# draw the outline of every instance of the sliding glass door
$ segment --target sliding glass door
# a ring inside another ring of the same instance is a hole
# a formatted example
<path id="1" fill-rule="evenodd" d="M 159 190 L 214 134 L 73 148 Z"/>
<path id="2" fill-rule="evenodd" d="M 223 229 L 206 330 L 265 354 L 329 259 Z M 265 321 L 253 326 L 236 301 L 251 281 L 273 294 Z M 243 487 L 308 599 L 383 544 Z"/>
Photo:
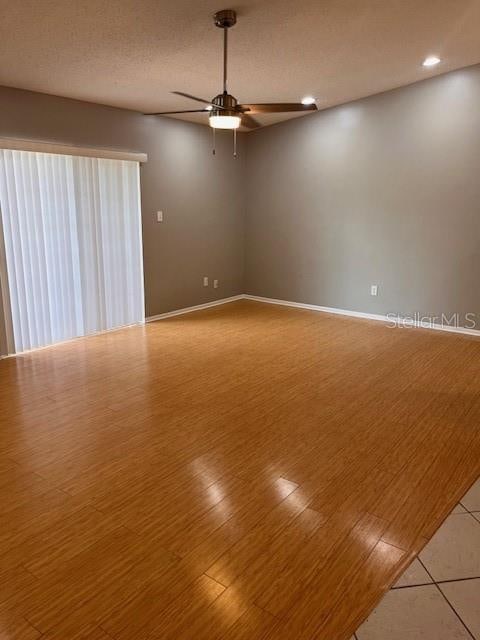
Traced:
<path id="1" fill-rule="evenodd" d="M 139 177 L 139 166 L 137 162 L 18 151 L 0 150 L 0 206 L 1 212 L 0 275 L 7 318 L 6 327 L 11 327 L 8 339 L 11 351 L 20 352 L 92 333 L 142 321 L 144 317 L 144 299 Z"/>

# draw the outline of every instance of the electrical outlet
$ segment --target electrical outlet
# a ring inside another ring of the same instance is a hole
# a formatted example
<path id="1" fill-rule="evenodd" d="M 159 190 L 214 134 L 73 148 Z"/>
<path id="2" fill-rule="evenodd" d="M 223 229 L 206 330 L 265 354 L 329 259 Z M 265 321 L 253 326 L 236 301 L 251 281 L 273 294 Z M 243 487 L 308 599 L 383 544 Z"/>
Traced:
<path id="1" fill-rule="evenodd" d="M 163 211 L 157 211 L 156 214 L 156 219 L 158 223 L 164 222 L 163 221 Z"/>
<path id="2" fill-rule="evenodd" d="M 209 279 L 206 275 L 203 279 L 203 285 L 204 287 L 208 287 L 209 285 Z"/>
<path id="3" fill-rule="evenodd" d="M 378 294 L 378 285 L 371 285 L 370 292 L 372 297 L 373 296 L 377 296 Z"/>
<path id="4" fill-rule="evenodd" d="M 213 284 L 213 288 L 216 289 L 218 288 L 219 284 L 219 283 L 218 279 L 214 279 Z"/>

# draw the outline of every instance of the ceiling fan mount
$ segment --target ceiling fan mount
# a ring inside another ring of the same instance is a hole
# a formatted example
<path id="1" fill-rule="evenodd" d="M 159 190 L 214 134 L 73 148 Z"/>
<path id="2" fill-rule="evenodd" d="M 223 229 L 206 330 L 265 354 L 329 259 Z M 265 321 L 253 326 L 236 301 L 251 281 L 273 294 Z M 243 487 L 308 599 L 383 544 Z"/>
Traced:
<path id="1" fill-rule="evenodd" d="M 214 14 L 213 19 L 214 17 L 214 23 L 217 27 L 222 28 L 229 28 L 235 25 L 237 21 L 236 11 L 229 9 L 225 9 L 227 10 L 222 10 Z"/>
<path id="2" fill-rule="evenodd" d="M 317 110 L 316 104 L 288 103 L 239 104 L 237 99 L 227 91 L 228 36 L 228 30 L 236 24 L 237 20 L 236 12 L 231 9 L 226 9 L 213 14 L 214 25 L 223 30 L 223 91 L 210 100 L 205 99 L 182 92 L 174 91 L 172 93 L 203 104 L 203 109 L 194 109 L 153 113 L 148 115 L 172 115 L 184 113 L 207 113 L 209 117 L 209 124 L 214 129 L 231 129 L 235 130 L 241 125 L 251 129 L 259 127 L 260 123 L 253 118 L 251 114 L 309 111 Z"/>

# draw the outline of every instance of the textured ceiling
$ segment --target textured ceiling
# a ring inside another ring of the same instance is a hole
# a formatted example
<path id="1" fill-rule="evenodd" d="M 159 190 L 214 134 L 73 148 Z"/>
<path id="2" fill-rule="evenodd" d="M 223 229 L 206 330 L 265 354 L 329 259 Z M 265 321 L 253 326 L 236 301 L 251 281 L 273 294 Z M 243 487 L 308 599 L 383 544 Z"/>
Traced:
<path id="1" fill-rule="evenodd" d="M 0 84 L 142 111 L 195 108 L 195 103 L 168 93 L 174 89 L 210 98 L 220 91 L 222 32 L 213 26 L 211 15 L 221 8 L 235 8 L 238 13 L 238 23 L 230 32 L 229 90 L 243 102 L 297 101 L 306 94 L 317 96 L 319 109 L 407 84 L 429 76 L 480 62 L 480 0 L 236 0 L 230 5 L 214 0 L 2 0 L 0 30 Z M 422 67 L 421 63 L 427 54 L 437 54 L 443 59 L 441 64 L 429 70 Z M 262 124 L 270 124 L 293 116 L 276 114 L 258 117 Z M 194 114 L 187 119 L 206 122 L 206 116 Z"/>

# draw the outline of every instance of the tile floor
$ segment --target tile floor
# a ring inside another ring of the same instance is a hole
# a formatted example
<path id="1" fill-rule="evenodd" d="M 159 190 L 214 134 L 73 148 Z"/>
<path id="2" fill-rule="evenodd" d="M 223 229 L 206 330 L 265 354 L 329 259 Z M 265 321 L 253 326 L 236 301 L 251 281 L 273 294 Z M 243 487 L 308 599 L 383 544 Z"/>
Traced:
<path id="1" fill-rule="evenodd" d="M 422 551 L 355 634 L 354 640 L 480 640 L 480 478 L 455 508 Z"/>

